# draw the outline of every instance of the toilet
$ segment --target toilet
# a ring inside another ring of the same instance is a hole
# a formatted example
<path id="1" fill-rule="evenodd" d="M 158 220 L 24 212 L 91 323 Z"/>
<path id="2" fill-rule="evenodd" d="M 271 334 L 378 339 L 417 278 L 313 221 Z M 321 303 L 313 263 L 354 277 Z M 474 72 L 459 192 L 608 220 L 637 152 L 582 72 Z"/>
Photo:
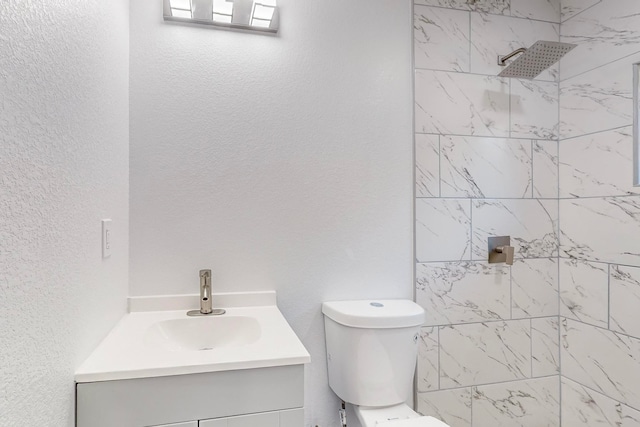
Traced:
<path id="1" fill-rule="evenodd" d="M 363 427 L 450 427 L 441 421 L 429 416 L 422 416 L 411 409 L 406 403 L 412 396 L 413 379 L 417 358 L 420 328 L 425 319 L 424 309 L 411 300 L 359 300 L 327 302 L 323 303 L 322 310 L 324 315 L 328 373 L 330 387 L 342 400 L 353 405 L 355 413 Z"/>

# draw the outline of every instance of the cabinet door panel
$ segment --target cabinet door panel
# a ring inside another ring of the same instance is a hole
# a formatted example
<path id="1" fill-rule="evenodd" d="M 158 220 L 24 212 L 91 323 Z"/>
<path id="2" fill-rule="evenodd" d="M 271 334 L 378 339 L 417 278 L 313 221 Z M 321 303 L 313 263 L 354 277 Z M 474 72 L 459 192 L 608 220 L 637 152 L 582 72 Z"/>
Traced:
<path id="1" fill-rule="evenodd" d="M 280 427 L 303 427 L 304 423 L 304 410 L 301 408 L 297 409 L 280 411 Z"/>
<path id="2" fill-rule="evenodd" d="M 220 419 L 204 420 L 199 422 L 199 427 L 279 427 L 280 419 L 280 412 L 269 412 L 267 413 L 261 413 Z"/>
<path id="3" fill-rule="evenodd" d="M 228 418 L 219 418 L 221 419 L 201 420 L 199 423 L 199 427 L 228 427 Z"/>
<path id="4" fill-rule="evenodd" d="M 262 413 L 236 417 L 232 417 L 228 419 L 228 427 L 279 427 L 279 412 L 271 412 L 267 413 Z"/>
<path id="5" fill-rule="evenodd" d="M 196 421 L 192 421 L 188 422 L 172 424 L 167 424 L 155 426 L 152 427 L 198 427 L 198 422 Z"/>

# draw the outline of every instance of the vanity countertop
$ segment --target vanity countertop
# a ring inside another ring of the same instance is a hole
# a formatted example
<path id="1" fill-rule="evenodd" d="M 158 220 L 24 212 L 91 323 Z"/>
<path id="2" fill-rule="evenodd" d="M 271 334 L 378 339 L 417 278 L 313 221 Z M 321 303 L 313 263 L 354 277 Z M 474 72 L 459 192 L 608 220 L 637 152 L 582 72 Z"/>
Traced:
<path id="1" fill-rule="evenodd" d="M 226 314 L 219 316 L 187 317 L 185 308 L 193 308 L 198 300 L 198 296 L 158 297 L 130 299 L 130 312 L 124 316 L 75 373 L 75 381 L 81 383 L 189 374 L 303 364 L 310 363 L 310 355 L 276 306 L 275 292 L 213 294 L 214 307 L 226 309 Z M 207 345 L 203 348 L 193 349 L 176 344 L 170 339 L 181 338 L 184 333 L 186 342 L 202 340 L 201 327 L 211 327 L 211 325 L 222 328 L 213 335 L 221 335 L 215 345 Z M 241 327 L 243 332 L 234 333 L 235 324 Z M 181 310 L 166 310 L 173 305 Z"/>

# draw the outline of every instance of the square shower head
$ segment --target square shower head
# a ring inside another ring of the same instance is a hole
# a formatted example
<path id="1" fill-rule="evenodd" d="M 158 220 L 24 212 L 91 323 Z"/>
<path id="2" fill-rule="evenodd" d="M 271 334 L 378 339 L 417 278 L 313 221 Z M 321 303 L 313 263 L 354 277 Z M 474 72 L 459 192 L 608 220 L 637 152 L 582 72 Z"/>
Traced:
<path id="1" fill-rule="evenodd" d="M 557 62 L 567 53 L 578 45 L 573 44 L 549 41 L 538 41 L 528 49 L 527 49 L 516 59 L 503 70 L 499 75 L 501 77 L 506 77 L 528 79 L 533 79 L 545 70 Z M 499 57 L 499 64 L 504 65 L 502 57 Z"/>

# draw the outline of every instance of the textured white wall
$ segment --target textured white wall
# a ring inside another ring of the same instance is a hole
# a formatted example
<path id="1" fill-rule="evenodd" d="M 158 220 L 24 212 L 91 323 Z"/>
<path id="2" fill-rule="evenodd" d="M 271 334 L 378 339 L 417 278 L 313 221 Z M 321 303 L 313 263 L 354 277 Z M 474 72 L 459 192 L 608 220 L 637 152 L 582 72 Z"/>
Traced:
<path id="1" fill-rule="evenodd" d="M 213 268 L 214 291 L 277 289 L 281 309 L 310 352 L 313 360 L 307 371 L 306 398 L 308 425 L 337 425 L 337 404 L 326 381 L 323 328 L 320 304 L 323 300 L 374 297 L 412 297 L 412 170 L 411 2 L 394 0 L 310 1 L 280 0 L 282 32 L 276 37 L 163 23 L 160 1 L 135 1 L 131 2 L 131 295 L 197 293 L 199 268 Z"/>
<path id="2" fill-rule="evenodd" d="M 0 423 L 3 427 L 44 426 L 74 426 L 74 370 L 125 311 L 127 290 L 128 228 L 128 2 L 92 0 L 3 0 L 0 4 Z M 111 259 L 102 262 L 100 248 L 100 218 L 109 216 L 115 221 L 115 251 Z"/>

